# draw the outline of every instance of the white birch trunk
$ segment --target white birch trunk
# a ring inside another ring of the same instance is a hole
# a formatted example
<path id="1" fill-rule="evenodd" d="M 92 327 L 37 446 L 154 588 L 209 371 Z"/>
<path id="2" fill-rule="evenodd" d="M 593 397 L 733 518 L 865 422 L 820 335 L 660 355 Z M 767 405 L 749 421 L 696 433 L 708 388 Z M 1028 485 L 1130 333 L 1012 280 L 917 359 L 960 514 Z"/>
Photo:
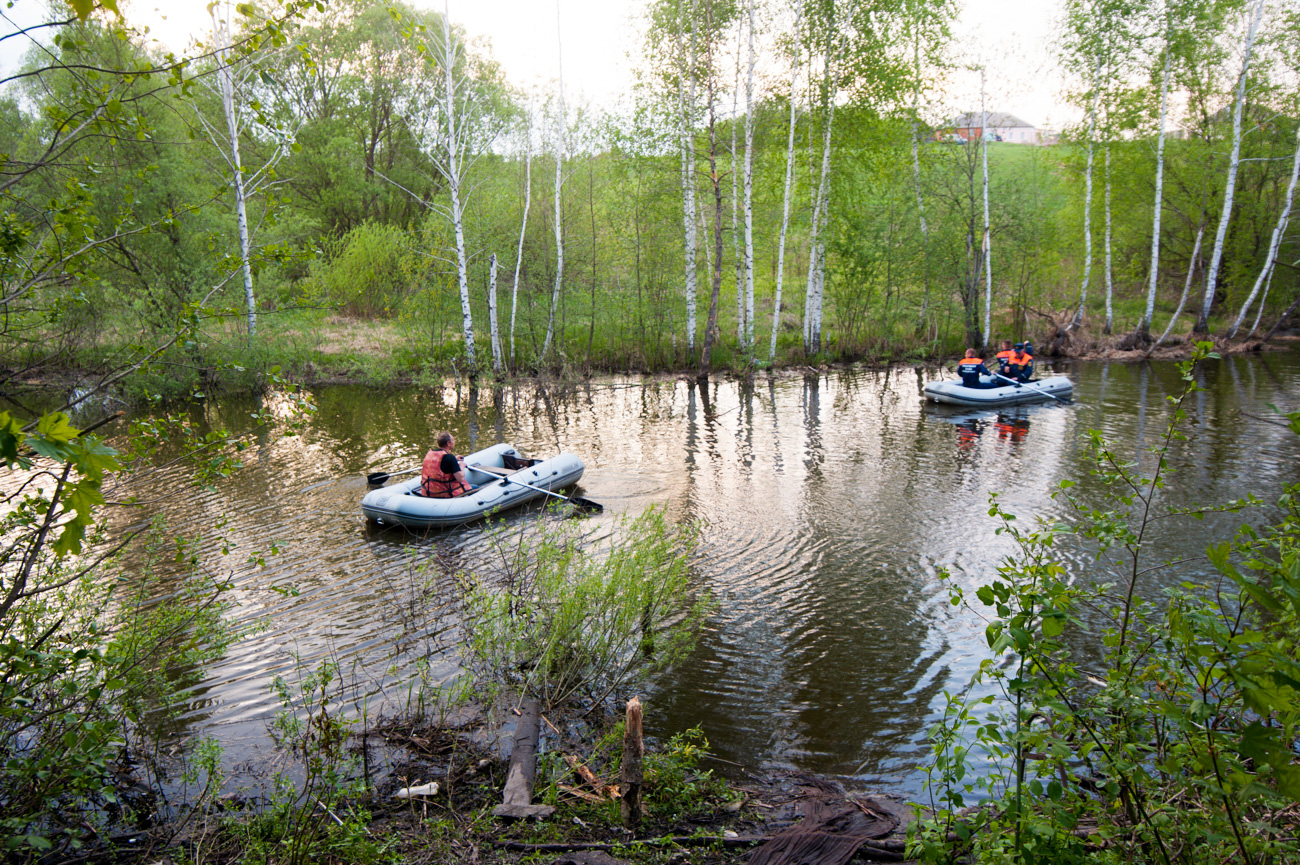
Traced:
<path id="1" fill-rule="evenodd" d="M 1232 325 L 1226 333 L 1227 338 L 1233 338 L 1239 329 L 1266 280 L 1270 280 L 1281 242 L 1287 226 L 1298 176 L 1300 176 L 1300 130 L 1297 130 L 1297 148 L 1293 161 L 1292 171 L 1286 196 L 1281 214 L 1272 235 L 1265 263 L 1249 295 Z M 1261 310 L 1264 305 L 1261 298 Z"/>
<path id="2" fill-rule="evenodd" d="M 1148 334 L 1153 319 L 1158 280 L 1160 240 L 1163 193 L 1163 156 L 1164 152 L 1170 71 L 1172 50 L 1167 39 L 1166 43 L 1164 68 L 1162 82 L 1157 145 L 1157 157 L 1153 222 L 1153 234 L 1149 285 L 1145 309 L 1137 329 L 1138 333 L 1144 335 Z"/>
<path id="3" fill-rule="evenodd" d="M 831 162 L 831 144 L 837 89 L 833 64 L 836 58 L 833 52 L 827 59 L 827 75 L 829 89 L 823 138 L 823 147 L 821 171 L 812 224 L 812 247 L 810 257 L 809 287 L 810 301 L 808 311 L 807 341 L 806 350 L 816 353 L 821 350 L 821 338 L 825 267 L 825 248 L 824 237 L 827 219 Z"/>
<path id="4" fill-rule="evenodd" d="M 683 201 L 684 250 L 685 266 L 685 288 L 687 311 L 687 351 L 693 351 L 695 344 L 697 289 L 696 259 L 698 254 L 696 198 L 694 176 L 693 112 L 695 100 L 696 31 L 695 23 L 696 3 L 692 0 L 690 16 L 691 24 L 691 35 L 688 67 L 682 70 L 682 78 L 689 82 L 684 92 L 681 78 L 679 80 L 681 169 L 681 178 Z M 683 31 L 686 25 L 682 22 Z"/>
<path id="5" fill-rule="evenodd" d="M 502 370 L 502 352 L 498 326 L 497 305 L 497 257 L 494 252 L 490 257 L 489 266 L 488 315 L 489 319 L 491 347 L 493 356 L 494 371 L 499 375 Z"/>
<path id="6" fill-rule="evenodd" d="M 235 105 L 234 80 L 227 58 L 227 49 L 230 39 L 229 30 L 225 21 L 218 20 L 217 5 L 213 4 L 211 11 L 215 34 L 220 45 L 217 50 L 218 72 L 221 100 L 227 126 L 228 144 L 233 177 L 232 184 L 235 196 L 235 204 L 245 297 L 248 332 L 250 336 L 255 335 L 256 323 L 256 308 L 251 271 L 250 240 L 246 207 L 246 193 L 239 144 L 239 131 Z"/>
<path id="7" fill-rule="evenodd" d="M 919 101 L 921 89 L 921 61 L 920 56 L 921 24 L 919 10 L 913 24 L 913 71 L 916 77 L 913 94 L 911 117 L 913 176 L 920 228 L 922 236 L 923 278 L 923 296 L 918 319 L 918 328 L 922 327 L 927 316 L 930 290 L 930 266 L 928 258 L 928 224 L 926 220 L 919 155 Z"/>
<path id="8" fill-rule="evenodd" d="M 1257 313 L 1248 336 L 1253 336 L 1256 332 L 1259 326 L 1273 277 L 1276 271 L 1275 262 L 1274 266 L 1269 269 L 1268 278 L 1265 284 L 1263 294 L 1260 300 Z"/>
<path id="9" fill-rule="evenodd" d="M 1196 267 L 1196 262 L 1199 256 L 1203 238 L 1205 224 L 1203 216 L 1196 235 L 1192 253 L 1189 259 L 1188 271 L 1186 275 L 1184 288 L 1178 304 L 1169 321 L 1165 330 L 1152 346 L 1152 350 L 1162 344 L 1172 331 L 1183 310 L 1190 293 L 1190 288 Z"/>
<path id="10" fill-rule="evenodd" d="M 1095 135 L 1097 104 L 1100 87 L 1100 57 L 1098 60 L 1090 111 L 1087 151 L 1087 162 L 1085 180 L 1084 235 L 1085 255 L 1084 268 L 1079 305 L 1068 329 L 1073 330 L 1081 326 L 1085 310 L 1092 263 L 1091 208 L 1093 184 L 1094 140 Z"/>
<path id="11" fill-rule="evenodd" d="M 1241 128 L 1247 76 L 1255 38 L 1264 11 L 1264 0 L 1257 0 L 1247 35 L 1242 69 L 1240 74 L 1233 114 L 1233 140 L 1224 195 L 1224 202 L 1216 232 L 1215 243 L 1207 273 L 1205 293 L 1194 329 L 1196 333 L 1208 333 L 1208 320 L 1217 284 L 1217 277 L 1233 203 L 1240 156 Z"/>
<path id="12" fill-rule="evenodd" d="M 477 367 L 471 306 L 467 270 L 467 256 L 464 236 L 461 194 L 460 160 L 461 144 L 457 136 L 454 91 L 454 74 L 456 53 L 453 47 L 448 1 L 445 5 L 443 18 L 444 40 L 444 57 L 446 64 L 444 71 L 447 131 L 447 177 L 451 202 L 451 214 L 455 237 L 457 261 L 457 272 L 462 310 L 463 335 L 469 368 L 472 374 Z"/>
<path id="13" fill-rule="evenodd" d="M 788 227 L 794 168 L 795 152 L 794 145 L 796 120 L 797 82 L 800 59 L 800 32 L 802 24 L 803 0 L 796 0 L 794 57 L 790 93 L 790 111 L 787 150 L 787 165 L 784 190 L 783 212 L 778 251 L 777 281 L 774 301 L 773 322 L 770 339 L 769 363 L 774 361 L 780 322 L 784 266 L 784 257 Z"/>
<path id="14" fill-rule="evenodd" d="M 1106 288 L 1105 305 L 1106 313 L 1105 318 L 1104 333 L 1108 335 L 1112 333 L 1113 325 L 1113 281 L 1112 258 L 1111 165 L 1111 150 L 1108 142 L 1105 148 L 1105 160 L 1106 158 L 1104 203 L 1105 211 L 1105 233 L 1104 237 L 1105 255 L 1105 282 Z"/>
<path id="15" fill-rule="evenodd" d="M 981 68 L 981 126 L 983 169 L 983 195 L 984 217 L 983 251 L 986 270 L 986 288 L 984 325 L 982 336 L 983 346 L 987 347 L 990 341 L 991 319 L 991 302 L 993 287 L 991 260 L 991 232 L 990 217 L 987 118 L 985 107 L 985 72 Z"/>
<path id="16" fill-rule="evenodd" d="M 515 361 L 515 334 L 517 303 L 523 248 L 531 197 L 531 124 L 530 122 L 526 147 L 525 170 L 525 198 L 517 251 L 512 293 L 512 304 L 510 324 L 510 361 L 512 365 Z"/>
<path id="17" fill-rule="evenodd" d="M 737 34 L 731 131 L 731 159 L 732 229 L 731 233 L 735 268 L 736 316 L 736 344 L 743 350 L 745 346 L 744 263 L 739 227 L 740 217 L 740 170 L 738 148 L 738 133 L 741 55 L 741 48 L 744 32 L 744 19 L 737 15 Z"/>
<path id="18" fill-rule="evenodd" d="M 559 4 L 557 0 L 557 57 L 558 79 L 558 115 L 555 187 L 554 227 L 556 246 L 556 273 L 549 310 L 547 331 L 542 352 L 543 359 L 547 358 L 554 338 L 555 322 L 562 284 L 564 259 L 562 224 L 562 196 L 563 176 L 562 172 L 565 149 L 566 120 L 564 108 L 562 64 L 562 40 L 559 27 Z"/>
<path id="19" fill-rule="evenodd" d="M 753 212 L 752 201 L 754 108 L 753 95 L 754 73 L 756 62 L 754 43 L 754 0 L 748 0 L 748 64 L 746 89 L 745 153 L 744 160 L 744 205 L 745 227 L 744 250 L 745 292 L 745 313 L 746 327 L 744 345 L 747 351 L 752 352 L 754 344 L 754 277 L 753 254 Z"/>

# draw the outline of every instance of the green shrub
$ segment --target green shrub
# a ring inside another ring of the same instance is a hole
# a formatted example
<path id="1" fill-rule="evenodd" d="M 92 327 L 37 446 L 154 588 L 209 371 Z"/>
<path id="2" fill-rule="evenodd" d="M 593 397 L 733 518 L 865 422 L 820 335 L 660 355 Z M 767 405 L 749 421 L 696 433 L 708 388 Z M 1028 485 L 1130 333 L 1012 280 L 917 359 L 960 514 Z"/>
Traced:
<path id="1" fill-rule="evenodd" d="M 662 510 L 654 507 L 634 519 L 621 519 L 604 549 L 594 547 L 582 521 L 538 519 L 535 527 L 511 535 L 501 526 L 490 535 L 495 555 L 483 558 L 498 565 L 458 575 L 463 590 L 462 619 L 465 624 L 465 663 L 485 682 L 533 694 L 552 706 L 581 694 L 597 702 L 682 659 L 692 647 L 709 602 L 692 583 L 688 563 L 698 535 L 692 526 L 670 526 Z"/>
<path id="2" fill-rule="evenodd" d="M 1157 519 L 1199 517 L 1212 510 L 1236 511 L 1259 504 L 1252 496 L 1207 509 L 1163 501 L 1171 444 L 1182 438 L 1183 402 L 1197 390 L 1192 367 L 1214 356 L 1204 342 L 1183 369 L 1184 390 L 1171 398 L 1170 419 L 1150 474 L 1142 475 L 1096 432 L 1089 435 L 1092 460 L 1104 493 L 1101 504 L 1082 501 L 1066 480 L 1060 490 L 1077 511 L 1072 523 L 1023 529 L 993 500 L 990 512 L 1019 549 L 976 594 L 989 622 L 986 634 L 992 656 L 982 662 L 974 680 L 997 693 L 974 702 L 951 695 L 944 718 L 930 734 L 935 757 L 928 769 L 931 812 L 920 812 L 911 852 L 929 861 L 1028 862 L 1094 861 L 1104 850 L 1123 851 L 1124 861 L 1169 863 L 1297 861 L 1294 812 L 1300 793 L 1300 771 L 1295 752 L 1300 718 L 1300 484 L 1287 489 L 1277 503 L 1279 517 L 1264 529 L 1244 526 L 1231 541 L 1211 545 L 1205 555 L 1219 575 L 1210 585 L 1185 579 L 1161 594 L 1148 585 L 1157 573 L 1177 574 L 1181 561 L 1150 562 L 1143 543 Z M 1070 580 L 1054 548 L 1072 535 L 1086 539 L 1104 572 L 1089 584 Z M 1086 664 L 1074 656 L 1079 645 L 1097 646 L 1101 659 Z M 974 799 L 987 799 L 985 808 L 961 813 Z M 976 756 L 987 759 L 988 772 L 971 766 Z M 1300 434 L 1299 412 L 1289 415 L 1290 427 Z M 953 589 L 953 603 L 965 602 L 961 590 Z"/>
<path id="3" fill-rule="evenodd" d="M 421 259 L 413 253 L 413 240 L 407 233 L 393 226 L 366 222 L 326 247 L 324 259 L 313 262 L 311 280 L 322 300 L 337 307 L 341 313 L 358 318 L 393 316 L 420 284 L 424 265 Z"/>

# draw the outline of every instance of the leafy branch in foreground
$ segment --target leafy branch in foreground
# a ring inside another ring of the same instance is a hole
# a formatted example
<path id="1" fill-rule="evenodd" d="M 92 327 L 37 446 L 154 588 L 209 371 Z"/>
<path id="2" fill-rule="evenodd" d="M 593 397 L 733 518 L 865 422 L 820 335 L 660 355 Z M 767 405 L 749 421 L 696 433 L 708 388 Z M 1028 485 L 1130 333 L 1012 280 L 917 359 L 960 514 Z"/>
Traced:
<path id="1" fill-rule="evenodd" d="M 1149 529 L 1157 518 L 1204 515 L 1205 509 L 1174 506 L 1163 499 L 1171 448 L 1182 438 L 1183 402 L 1197 390 L 1192 368 L 1215 357 L 1205 343 L 1182 369 L 1184 388 L 1171 399 L 1171 417 L 1148 474 L 1119 458 L 1101 436 L 1092 433 L 1089 444 L 1104 503 L 1093 507 L 1061 484 L 1078 517 L 1073 525 L 1045 524 L 1025 531 L 994 500 L 989 510 L 1018 549 L 976 595 L 991 614 L 986 634 L 991 652 L 972 682 L 996 693 L 976 700 L 951 695 L 945 717 L 930 734 L 935 757 L 928 771 L 931 806 L 913 835 L 912 853 L 929 861 L 1027 862 L 1124 861 L 1171 863 L 1292 861 L 1300 850 L 1295 837 L 1300 821 L 1300 769 L 1295 752 L 1300 720 L 1300 484 L 1287 488 L 1277 502 L 1279 517 L 1261 529 L 1244 524 L 1231 540 L 1211 545 L 1206 553 L 1216 575 L 1195 580 L 1179 570 L 1188 560 L 1149 563 Z M 1110 574 L 1088 583 L 1071 580 L 1054 549 L 1071 535 L 1087 539 Z M 1235 511 L 1258 503 L 1249 496 L 1214 509 Z M 968 797 L 985 800 L 982 807 L 964 812 Z M 961 589 L 954 588 L 953 603 L 965 602 Z M 1288 416 L 1294 429 L 1300 412 Z"/>

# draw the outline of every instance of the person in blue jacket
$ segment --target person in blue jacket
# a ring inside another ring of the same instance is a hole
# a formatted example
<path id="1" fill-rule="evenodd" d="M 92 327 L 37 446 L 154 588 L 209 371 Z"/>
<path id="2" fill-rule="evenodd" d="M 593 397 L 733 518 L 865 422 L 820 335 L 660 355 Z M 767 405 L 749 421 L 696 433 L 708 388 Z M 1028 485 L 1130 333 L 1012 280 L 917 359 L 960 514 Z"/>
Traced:
<path id="1" fill-rule="evenodd" d="M 991 371 L 987 368 L 975 349 L 971 348 L 966 350 L 964 359 L 957 364 L 957 371 L 961 377 L 963 386 L 974 389 L 982 389 L 997 386 L 993 384 L 983 384 L 980 379 L 980 375 L 992 377 Z"/>

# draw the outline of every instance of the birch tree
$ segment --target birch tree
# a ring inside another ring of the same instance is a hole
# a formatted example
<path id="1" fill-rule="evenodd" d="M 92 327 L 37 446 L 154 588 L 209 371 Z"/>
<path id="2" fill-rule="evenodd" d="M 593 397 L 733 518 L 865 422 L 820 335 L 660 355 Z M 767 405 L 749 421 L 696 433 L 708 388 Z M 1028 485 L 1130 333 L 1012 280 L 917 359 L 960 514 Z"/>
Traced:
<path id="1" fill-rule="evenodd" d="M 453 37 L 449 13 L 449 0 L 444 1 L 442 54 L 439 60 L 442 67 L 445 99 L 444 118 L 446 126 L 445 159 L 439 166 L 447 182 L 450 199 L 450 215 L 455 238 L 456 269 L 462 314 L 462 330 L 468 366 L 472 374 L 477 368 L 472 311 L 470 300 L 463 216 L 462 182 L 470 141 L 467 119 L 459 117 L 458 109 L 465 99 L 463 91 L 458 104 L 458 92 L 464 85 L 458 86 L 457 68 L 461 50 L 458 41 Z"/>
<path id="2" fill-rule="evenodd" d="M 1153 317 L 1158 281 L 1161 234 L 1161 220 L 1163 205 L 1164 157 L 1169 85 L 1172 59 L 1172 19 L 1168 7 L 1164 41 L 1156 152 L 1156 164 L 1152 235 L 1152 244 L 1147 297 L 1144 311 L 1135 330 L 1135 340 L 1143 342 L 1148 341 L 1151 322 Z"/>
<path id="3" fill-rule="evenodd" d="M 248 201 L 276 183 L 275 168 L 293 145 L 293 128 L 272 123 L 263 112 L 246 110 L 249 103 L 258 104 L 248 98 L 248 80 L 258 72 L 257 65 L 246 57 L 237 67 L 231 55 L 232 37 L 229 3 L 213 3 L 209 8 L 213 31 L 217 87 L 225 123 L 221 131 L 195 106 L 197 118 L 214 147 L 222 156 L 231 175 L 248 335 L 256 334 L 256 306 L 252 269 L 251 233 L 248 215 Z M 262 134 L 273 142 L 271 153 L 255 171 L 248 172 L 241 154 L 240 140 L 249 125 L 249 114 Z"/>
<path id="4" fill-rule="evenodd" d="M 678 24 L 678 77 L 679 141 L 683 206 L 684 254 L 684 278 L 686 301 L 686 337 L 688 352 L 695 348 L 697 288 L 697 257 L 694 123 L 696 107 L 696 74 L 697 52 L 696 29 L 698 0 L 691 0 L 688 15 L 685 10 L 684 0 L 677 0 Z"/>
<path id="5" fill-rule="evenodd" d="M 742 238 L 740 229 L 740 156 L 738 142 L 740 83 L 742 48 L 744 38 L 745 16 L 736 15 L 735 69 L 732 96 L 731 127 L 731 205 L 732 209 L 731 232 L 735 274 L 736 341 L 741 350 L 745 350 L 746 325 L 744 295 L 745 261 L 741 248 Z"/>
<path id="6" fill-rule="evenodd" d="M 562 38 L 559 25 L 559 0 L 556 6 L 557 28 L 557 96 L 558 104 L 555 130 L 556 140 L 554 208 L 554 229 L 556 245 L 556 272 L 549 310 L 546 336 L 541 355 L 543 360 L 548 356 L 554 336 L 556 314 L 558 309 L 564 269 L 564 251 L 562 225 L 563 166 L 565 153 L 566 120 L 563 89 L 562 56 Z"/>
<path id="7" fill-rule="evenodd" d="M 993 280 L 991 264 L 991 232 L 990 219 L 988 151 L 989 135 L 987 127 L 987 114 L 985 108 L 985 70 L 981 67 L 981 127 L 983 174 L 983 205 L 984 217 L 983 240 L 983 255 L 986 272 L 985 285 L 985 312 L 982 333 L 982 347 L 988 347 L 991 328 L 991 302 L 993 287 Z"/>
<path id="8" fill-rule="evenodd" d="M 1085 194 L 1083 220 L 1084 244 L 1084 266 L 1079 303 L 1075 314 L 1069 326 L 1069 330 L 1074 330 L 1081 326 L 1084 316 L 1092 264 L 1091 206 L 1092 202 L 1094 149 L 1097 109 L 1100 87 L 1101 58 L 1098 54 L 1091 88 L 1085 176 Z"/>
<path id="9" fill-rule="evenodd" d="M 744 221 L 745 225 L 743 261 L 745 292 L 745 334 L 742 343 L 747 351 L 752 352 L 754 344 L 754 254 L 753 231 L 753 168 L 754 102 L 753 95 L 756 60 L 755 41 L 755 0 L 748 0 L 747 7 L 748 58 L 745 91 L 745 143 L 744 166 Z"/>
<path id="10" fill-rule="evenodd" d="M 1205 292 L 1193 332 L 1199 334 L 1208 334 L 1208 321 L 1217 285 L 1218 270 L 1221 263 L 1228 224 L 1230 220 L 1239 165 L 1242 130 L 1242 118 L 1248 74 L 1255 40 L 1264 10 L 1264 0 L 1255 0 L 1254 7 L 1250 14 L 1234 105 L 1232 142 L 1222 208 L 1216 232 L 1215 243 L 1207 272 Z"/>
<path id="11" fill-rule="evenodd" d="M 528 112 L 527 126 L 525 131 L 524 200 L 515 264 L 512 295 L 509 341 L 509 355 L 511 364 L 515 363 L 515 335 L 518 294 L 524 244 L 531 198 L 532 117 L 531 107 Z"/>
<path id="12" fill-rule="evenodd" d="M 489 258 L 488 312 L 490 333 L 490 341 L 493 358 L 494 371 L 498 376 L 502 371 L 502 349 L 498 325 L 497 302 L 497 272 L 498 264 L 497 257 L 494 252 Z"/>
<path id="13" fill-rule="evenodd" d="M 822 121 L 822 151 L 820 163 L 820 173 L 813 201 L 809 249 L 809 266 L 805 305 L 804 342 L 805 353 L 820 352 L 822 345 L 822 319 L 825 273 L 825 232 L 830 193 L 833 124 L 839 93 L 840 75 L 839 64 L 845 39 L 849 29 L 834 0 L 825 5 L 824 17 L 815 22 L 821 25 L 823 52 L 822 60 L 823 72 L 820 94 Z"/>
<path id="14" fill-rule="evenodd" d="M 1225 334 L 1229 339 L 1235 336 L 1261 289 L 1271 277 L 1277 259 L 1277 255 L 1289 221 L 1291 208 L 1298 177 L 1300 173 L 1300 129 L 1297 129 L 1297 146 L 1293 160 L 1289 182 L 1281 213 L 1273 230 L 1264 263 L 1248 297 L 1242 306 L 1236 318 Z M 1255 324 L 1251 331 L 1253 333 L 1259 322 L 1258 315 Z M 1263 298 L 1260 302 L 1261 312 L 1263 307 Z"/>
<path id="15" fill-rule="evenodd" d="M 718 315 L 723 263 L 723 198 L 716 127 L 719 97 L 720 71 L 718 67 L 720 49 L 730 23 L 727 17 L 735 8 L 723 0 L 703 0 L 703 15 L 698 27 L 692 27 L 692 33 L 700 29 L 703 52 L 702 63 L 698 71 L 705 91 L 706 103 L 708 180 L 714 203 L 713 234 L 713 252 L 710 264 L 711 278 L 710 298 L 699 368 L 699 377 L 707 377 L 711 366 L 711 351 L 719 335 Z"/>
<path id="16" fill-rule="evenodd" d="M 782 219 L 779 238 L 773 316 L 769 350 L 769 363 L 774 362 L 780 323 L 784 269 L 784 259 L 789 221 L 795 158 L 795 135 L 797 115 L 798 75 L 801 59 L 800 38 L 804 8 L 804 0 L 795 0 L 794 43 L 792 57 L 790 95 L 790 111 L 788 121 L 788 136 L 786 152 L 786 171 L 784 189 Z"/>

